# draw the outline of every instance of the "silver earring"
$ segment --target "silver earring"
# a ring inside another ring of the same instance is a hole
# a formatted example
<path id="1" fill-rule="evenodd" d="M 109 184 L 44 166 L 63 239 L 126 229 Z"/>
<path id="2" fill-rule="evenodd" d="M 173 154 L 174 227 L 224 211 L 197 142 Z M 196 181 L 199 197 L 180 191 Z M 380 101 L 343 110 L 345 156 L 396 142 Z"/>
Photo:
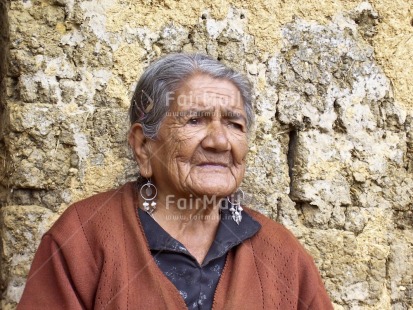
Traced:
<path id="1" fill-rule="evenodd" d="M 144 200 L 143 205 L 144 209 L 148 214 L 152 216 L 152 213 L 155 211 L 156 207 L 156 202 L 153 200 L 156 198 L 157 194 L 157 189 L 155 185 L 149 180 L 140 188 L 140 194 L 141 196 Z"/>
<path id="2" fill-rule="evenodd" d="M 235 222 L 239 225 L 242 219 L 242 214 L 240 213 L 244 210 L 242 209 L 241 204 L 244 199 L 244 192 L 240 189 L 239 188 L 236 192 L 227 197 L 228 202 L 231 204 L 229 211 L 231 212 L 232 218 Z"/>

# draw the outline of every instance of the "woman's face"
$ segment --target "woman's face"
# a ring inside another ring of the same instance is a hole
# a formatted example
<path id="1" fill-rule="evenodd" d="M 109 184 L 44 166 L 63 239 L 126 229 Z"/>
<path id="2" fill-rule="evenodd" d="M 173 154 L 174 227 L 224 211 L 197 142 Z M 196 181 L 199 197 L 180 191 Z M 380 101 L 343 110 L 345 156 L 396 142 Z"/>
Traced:
<path id="1" fill-rule="evenodd" d="M 150 141 L 150 165 L 152 172 L 152 178 L 158 188 L 158 192 L 165 196 L 173 194 L 175 199 L 183 198 L 205 196 L 211 197 L 215 195 L 218 198 L 224 197 L 234 192 L 242 181 L 245 169 L 245 159 L 248 150 L 247 139 L 246 114 L 240 92 L 235 85 L 225 79 L 215 79 L 208 76 L 199 74 L 188 79 L 174 96 L 175 100 L 160 128 L 157 141 Z"/>

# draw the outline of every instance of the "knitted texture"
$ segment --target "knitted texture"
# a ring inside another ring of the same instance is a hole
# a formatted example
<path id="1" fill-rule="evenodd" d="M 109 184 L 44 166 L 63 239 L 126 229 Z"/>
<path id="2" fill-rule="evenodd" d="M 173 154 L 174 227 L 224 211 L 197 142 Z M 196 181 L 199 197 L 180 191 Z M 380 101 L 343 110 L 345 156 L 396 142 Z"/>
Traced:
<path id="1" fill-rule="evenodd" d="M 140 223 L 135 214 L 136 205 L 134 183 L 129 183 L 118 189 L 96 195 L 73 205 L 68 208 L 44 237 L 35 256 L 18 309 L 186 309 L 185 303 L 178 291 L 157 266 L 151 254 Z M 213 304 L 213 309 L 312 309 L 316 310 L 333 309 L 312 259 L 292 234 L 281 225 L 245 207 L 248 213 L 262 225 L 260 231 L 250 239 L 230 251 L 215 293 Z"/>

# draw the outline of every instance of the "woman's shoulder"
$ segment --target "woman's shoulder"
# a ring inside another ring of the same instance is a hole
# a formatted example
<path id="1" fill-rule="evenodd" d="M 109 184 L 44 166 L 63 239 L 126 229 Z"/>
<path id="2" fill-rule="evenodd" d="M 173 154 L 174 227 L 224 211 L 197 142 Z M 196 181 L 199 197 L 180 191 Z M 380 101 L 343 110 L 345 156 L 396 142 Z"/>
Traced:
<path id="1" fill-rule="evenodd" d="M 251 208 L 247 207 L 243 207 L 244 211 L 249 215 L 261 225 L 261 230 L 259 231 L 263 234 L 268 234 L 272 235 L 275 233 L 280 235 L 281 236 L 289 238 L 295 238 L 293 235 L 286 227 L 265 215 Z"/>
<path id="2" fill-rule="evenodd" d="M 72 232 L 77 230 L 81 230 L 85 233 L 88 231 L 110 224 L 111 228 L 122 216 L 122 207 L 124 204 L 126 198 L 132 199 L 132 183 L 128 183 L 118 188 L 99 193 L 74 203 L 67 208 L 53 225 L 47 233 L 49 235 L 58 239 L 67 235 L 67 232 Z"/>
<path id="3" fill-rule="evenodd" d="M 261 225 L 261 228 L 252 240 L 256 247 L 261 246 L 265 248 L 271 247 L 278 251 L 278 250 L 283 251 L 289 250 L 293 252 L 303 253 L 307 255 L 307 252 L 302 245 L 298 239 L 293 234 L 290 230 L 281 224 L 270 218 L 250 208 L 245 207 L 244 210 L 255 220 Z"/>
<path id="4" fill-rule="evenodd" d="M 252 253 L 260 279 L 265 282 L 264 287 L 274 289 L 266 291 L 268 295 L 282 293 L 275 298 L 281 297 L 286 303 L 284 308 L 288 307 L 289 301 L 296 302 L 288 298 L 294 298 L 298 297 L 297 308 L 314 309 L 333 309 L 324 287 L 317 268 L 312 257 L 304 248 L 299 241 L 287 228 L 271 219 L 251 209 L 245 208 L 244 210 L 253 218 L 261 224 L 261 229 L 251 239 L 250 245 L 246 247 L 247 253 Z"/>

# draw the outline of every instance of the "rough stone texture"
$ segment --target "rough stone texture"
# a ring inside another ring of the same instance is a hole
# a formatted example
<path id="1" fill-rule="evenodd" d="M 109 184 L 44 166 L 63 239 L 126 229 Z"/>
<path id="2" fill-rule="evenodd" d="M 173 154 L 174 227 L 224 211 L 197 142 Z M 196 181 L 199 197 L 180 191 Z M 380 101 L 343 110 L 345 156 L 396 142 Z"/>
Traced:
<path id="1" fill-rule="evenodd" d="M 316 1 L 224 1 L 84 1 L 19 1 L 7 1 L 10 30 L 10 47 L 6 49 L 9 34 L 5 18 L 0 18 L 0 82 L 9 66 L 0 101 L 0 183 L 2 256 L 1 269 L 2 309 L 14 309 L 24 286 L 24 279 L 40 237 L 67 206 L 74 201 L 133 179 L 136 169 L 125 141 L 128 100 L 137 78 L 151 60 L 166 53 L 180 51 L 200 51 L 211 55 L 247 74 L 254 85 L 256 125 L 251 137 L 248 170 L 242 187 L 248 191 L 252 206 L 290 228 L 314 256 L 336 309 L 413 309 L 413 154 L 412 73 L 413 37 L 412 12 L 406 0 L 377 0 L 373 5 L 366 2 L 337 0 L 321 4 Z M 6 2 L 0 3 L 0 17 L 5 15 Z"/>

